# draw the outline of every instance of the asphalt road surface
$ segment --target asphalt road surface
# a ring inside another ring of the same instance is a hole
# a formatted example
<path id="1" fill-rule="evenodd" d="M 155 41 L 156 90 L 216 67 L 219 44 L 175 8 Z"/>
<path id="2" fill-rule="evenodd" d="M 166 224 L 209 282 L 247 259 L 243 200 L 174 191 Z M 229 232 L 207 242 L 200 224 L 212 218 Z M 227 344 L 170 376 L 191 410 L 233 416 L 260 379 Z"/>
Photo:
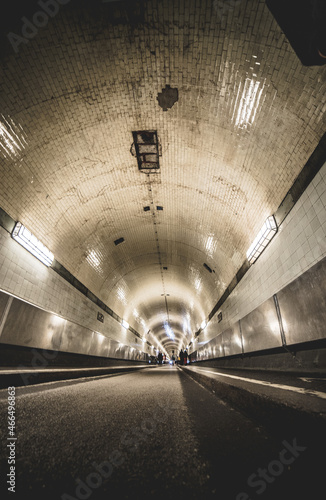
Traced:
<path id="1" fill-rule="evenodd" d="M 8 393 L 6 389 L 0 391 L 1 445 L 1 486 L 4 493 L 0 498 L 58 500 L 87 499 L 165 499 L 267 500 L 324 499 L 325 436 L 310 436 L 279 432 L 271 434 L 262 424 L 249 418 L 243 413 L 228 406 L 177 368 L 165 365 L 133 373 L 50 383 L 16 389 L 15 410 L 16 440 L 8 440 Z M 9 491 L 10 456 L 15 460 L 11 478 L 15 485 L 15 494 Z"/>

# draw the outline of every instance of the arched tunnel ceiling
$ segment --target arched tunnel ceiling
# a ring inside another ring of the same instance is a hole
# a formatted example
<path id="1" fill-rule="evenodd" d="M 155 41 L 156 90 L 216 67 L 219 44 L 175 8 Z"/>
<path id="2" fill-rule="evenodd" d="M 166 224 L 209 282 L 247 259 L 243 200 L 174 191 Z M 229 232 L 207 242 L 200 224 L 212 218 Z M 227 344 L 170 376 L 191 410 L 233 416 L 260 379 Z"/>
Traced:
<path id="1" fill-rule="evenodd" d="M 37 2 L 20 2 L 2 23 L 2 38 L 0 92 L 0 143 L 1 171 L 0 206 L 13 218 L 22 222 L 54 253 L 56 259 L 106 304 L 143 335 L 150 329 L 169 350 L 187 345 L 193 333 L 207 316 L 245 259 L 246 251 L 266 218 L 276 210 L 325 131 L 325 67 L 303 67 L 263 1 L 225 2 L 225 9 L 219 9 L 221 2 L 207 0 L 79 1 L 61 2 L 49 18 L 35 16 L 41 9 Z M 131 153 L 132 131 L 157 131 L 160 147 L 160 169 L 154 174 L 146 175 L 138 170 L 137 159 Z M 23 26 L 23 17 L 45 25 L 34 30 Z M 23 40 L 8 38 L 9 32 L 30 37 Z M 168 337 L 164 323 L 172 329 L 174 342 Z M 113 242 L 124 237 L 124 242 L 118 245 Z"/>

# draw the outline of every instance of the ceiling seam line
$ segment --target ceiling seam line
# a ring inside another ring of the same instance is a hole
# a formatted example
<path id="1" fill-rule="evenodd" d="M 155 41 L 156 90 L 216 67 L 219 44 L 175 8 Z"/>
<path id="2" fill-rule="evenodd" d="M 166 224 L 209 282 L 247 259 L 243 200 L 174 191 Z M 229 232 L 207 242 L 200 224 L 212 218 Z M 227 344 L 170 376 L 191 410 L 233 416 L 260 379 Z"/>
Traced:
<path id="1" fill-rule="evenodd" d="M 161 277 L 163 292 L 165 300 L 165 305 L 168 323 L 170 324 L 168 305 L 165 285 L 164 281 L 163 268 L 160 248 L 157 229 L 157 220 L 155 211 L 154 206 L 154 200 L 153 195 L 152 184 L 150 174 L 147 174 L 147 185 L 149 193 L 149 196 L 152 208 L 151 213 L 153 220 L 154 232 L 157 251 L 159 263 Z"/>

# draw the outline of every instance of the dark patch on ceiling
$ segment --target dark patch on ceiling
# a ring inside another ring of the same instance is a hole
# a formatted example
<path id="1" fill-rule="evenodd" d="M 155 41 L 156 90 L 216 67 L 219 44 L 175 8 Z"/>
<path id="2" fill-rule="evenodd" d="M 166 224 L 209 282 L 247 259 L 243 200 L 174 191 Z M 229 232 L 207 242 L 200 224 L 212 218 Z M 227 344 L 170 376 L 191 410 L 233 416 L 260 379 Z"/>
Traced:
<path id="1" fill-rule="evenodd" d="M 210 273 L 214 272 L 205 262 L 203 265 L 207 271 L 211 272 Z"/>
<path id="2" fill-rule="evenodd" d="M 157 99 L 160 106 L 163 110 L 164 111 L 166 111 L 174 105 L 178 100 L 178 89 L 176 88 L 171 88 L 170 85 L 166 85 L 165 88 L 163 88 L 161 93 L 158 93 Z"/>

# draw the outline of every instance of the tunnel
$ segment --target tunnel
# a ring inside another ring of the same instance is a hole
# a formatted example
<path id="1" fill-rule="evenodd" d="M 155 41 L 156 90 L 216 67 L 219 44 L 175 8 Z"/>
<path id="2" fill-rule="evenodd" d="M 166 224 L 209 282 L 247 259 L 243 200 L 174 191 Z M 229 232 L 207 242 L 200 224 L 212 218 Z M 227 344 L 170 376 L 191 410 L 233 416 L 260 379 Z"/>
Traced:
<path id="1" fill-rule="evenodd" d="M 13 0 L 2 8 L 0 63 L 0 341 L 1 475 L 3 498 L 71 499 L 148 499 L 291 500 L 297 498 L 323 499 L 326 402 L 326 79 L 325 6 L 323 0 L 24 0 Z"/>

